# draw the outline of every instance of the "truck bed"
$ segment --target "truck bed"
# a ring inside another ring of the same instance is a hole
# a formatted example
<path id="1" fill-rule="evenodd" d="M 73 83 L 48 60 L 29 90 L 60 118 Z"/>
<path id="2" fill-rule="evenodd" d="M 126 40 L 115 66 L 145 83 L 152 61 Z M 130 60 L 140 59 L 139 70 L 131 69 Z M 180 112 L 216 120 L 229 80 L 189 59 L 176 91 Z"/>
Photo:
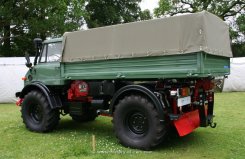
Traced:
<path id="1" fill-rule="evenodd" d="M 222 76 L 226 75 L 230 73 L 230 61 L 229 57 L 219 56 L 207 54 L 204 52 L 198 52 L 194 53 L 179 55 L 155 56 L 151 57 L 127 58 L 121 59 L 103 60 L 91 61 L 85 61 L 69 63 L 61 62 L 61 74 L 64 79 L 69 79 L 73 80 L 78 79 L 90 80 L 99 79 L 97 80 L 109 79 L 113 80 L 114 79 L 153 79 L 176 78 L 184 78 L 216 76 Z"/>

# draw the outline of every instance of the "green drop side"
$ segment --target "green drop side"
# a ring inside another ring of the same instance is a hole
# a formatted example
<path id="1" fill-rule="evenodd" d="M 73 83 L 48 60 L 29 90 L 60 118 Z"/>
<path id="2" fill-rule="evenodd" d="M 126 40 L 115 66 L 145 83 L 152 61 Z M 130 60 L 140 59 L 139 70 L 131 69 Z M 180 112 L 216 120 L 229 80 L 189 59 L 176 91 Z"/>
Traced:
<path id="1" fill-rule="evenodd" d="M 152 57 L 142 57 L 138 58 L 118 59 L 108 60 L 92 61 L 88 61 L 68 63 L 61 63 L 61 77 L 65 80 L 67 79 L 72 80 L 76 80 L 80 79 L 84 80 L 117 79 L 152 79 L 175 78 L 201 77 L 216 76 L 222 76 L 230 74 L 230 59 L 227 57 L 216 56 L 204 53 L 205 52 L 199 52 L 197 53 L 186 54 L 180 55 L 158 56 Z"/>
<path id="2" fill-rule="evenodd" d="M 226 57 L 210 55 L 203 52 L 198 52 L 200 53 L 195 53 L 179 55 L 160 56 L 148 57 L 133 58 L 121 59 L 105 60 L 95 61 L 85 61 L 69 63 L 52 62 L 48 63 L 40 63 L 33 68 L 34 69 L 28 71 L 26 75 L 27 79 L 24 84 L 26 85 L 34 81 L 42 81 L 43 84 L 51 86 L 61 86 L 66 84 L 70 80 L 114 80 L 118 79 L 131 80 L 140 80 L 138 81 L 172 78 L 197 78 L 213 76 L 222 76 L 230 74 L 230 58 Z M 29 77 L 30 77 L 31 75 L 31 81 Z"/>

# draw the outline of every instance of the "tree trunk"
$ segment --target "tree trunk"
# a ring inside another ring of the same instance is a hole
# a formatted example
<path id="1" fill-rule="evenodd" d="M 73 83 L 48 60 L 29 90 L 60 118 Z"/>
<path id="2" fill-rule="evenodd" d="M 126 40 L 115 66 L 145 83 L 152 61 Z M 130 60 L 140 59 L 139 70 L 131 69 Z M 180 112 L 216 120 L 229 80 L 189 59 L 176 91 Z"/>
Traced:
<path id="1" fill-rule="evenodd" d="M 4 28 L 4 33 L 3 40 L 4 44 L 3 42 L 3 47 L 6 53 L 9 51 L 10 53 L 11 45 L 10 46 L 11 41 L 10 38 L 11 34 L 10 29 L 10 25 L 5 25 Z"/>

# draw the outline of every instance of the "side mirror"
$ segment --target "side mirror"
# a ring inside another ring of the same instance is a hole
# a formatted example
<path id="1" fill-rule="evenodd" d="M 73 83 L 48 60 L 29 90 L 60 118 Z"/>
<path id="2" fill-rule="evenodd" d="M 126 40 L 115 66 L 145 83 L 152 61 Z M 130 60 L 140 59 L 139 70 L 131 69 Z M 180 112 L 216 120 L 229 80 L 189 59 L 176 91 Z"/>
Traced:
<path id="1" fill-rule="evenodd" d="M 37 63 L 38 55 L 39 57 L 42 46 L 42 39 L 38 38 L 35 38 L 34 41 L 35 46 L 36 50 L 36 53 L 34 61 L 34 65 L 38 64 Z"/>
<path id="2" fill-rule="evenodd" d="M 38 38 L 35 38 L 34 40 L 35 48 L 37 49 L 41 49 L 42 45 L 42 39 Z"/>
<path id="3" fill-rule="evenodd" d="M 25 54 L 26 61 L 27 61 L 25 65 L 27 66 L 25 67 L 31 68 L 32 67 L 32 63 L 30 62 L 30 58 L 28 53 Z"/>

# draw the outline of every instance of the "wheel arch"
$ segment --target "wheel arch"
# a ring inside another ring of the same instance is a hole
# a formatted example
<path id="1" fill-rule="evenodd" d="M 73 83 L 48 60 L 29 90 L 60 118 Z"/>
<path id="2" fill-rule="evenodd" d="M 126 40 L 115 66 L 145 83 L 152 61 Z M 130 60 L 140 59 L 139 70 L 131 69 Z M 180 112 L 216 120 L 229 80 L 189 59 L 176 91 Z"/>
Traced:
<path id="1" fill-rule="evenodd" d="M 47 86 L 40 82 L 36 82 L 26 85 L 18 95 L 19 98 L 24 98 L 26 94 L 27 94 L 32 91 L 35 90 L 39 91 L 44 94 L 47 99 L 49 104 L 52 109 L 59 108 L 63 107 L 62 106 L 62 103 L 60 97 L 53 94 Z"/>
<path id="2" fill-rule="evenodd" d="M 111 101 L 109 109 L 109 113 L 112 115 L 114 111 L 116 106 L 120 100 L 121 99 L 122 99 L 126 96 L 130 94 L 140 94 L 146 96 L 153 104 L 157 111 L 159 115 L 160 120 L 163 121 L 165 120 L 165 116 L 163 107 L 164 107 L 157 97 L 152 91 L 145 87 L 140 85 L 127 85 L 118 90 L 113 97 Z"/>

